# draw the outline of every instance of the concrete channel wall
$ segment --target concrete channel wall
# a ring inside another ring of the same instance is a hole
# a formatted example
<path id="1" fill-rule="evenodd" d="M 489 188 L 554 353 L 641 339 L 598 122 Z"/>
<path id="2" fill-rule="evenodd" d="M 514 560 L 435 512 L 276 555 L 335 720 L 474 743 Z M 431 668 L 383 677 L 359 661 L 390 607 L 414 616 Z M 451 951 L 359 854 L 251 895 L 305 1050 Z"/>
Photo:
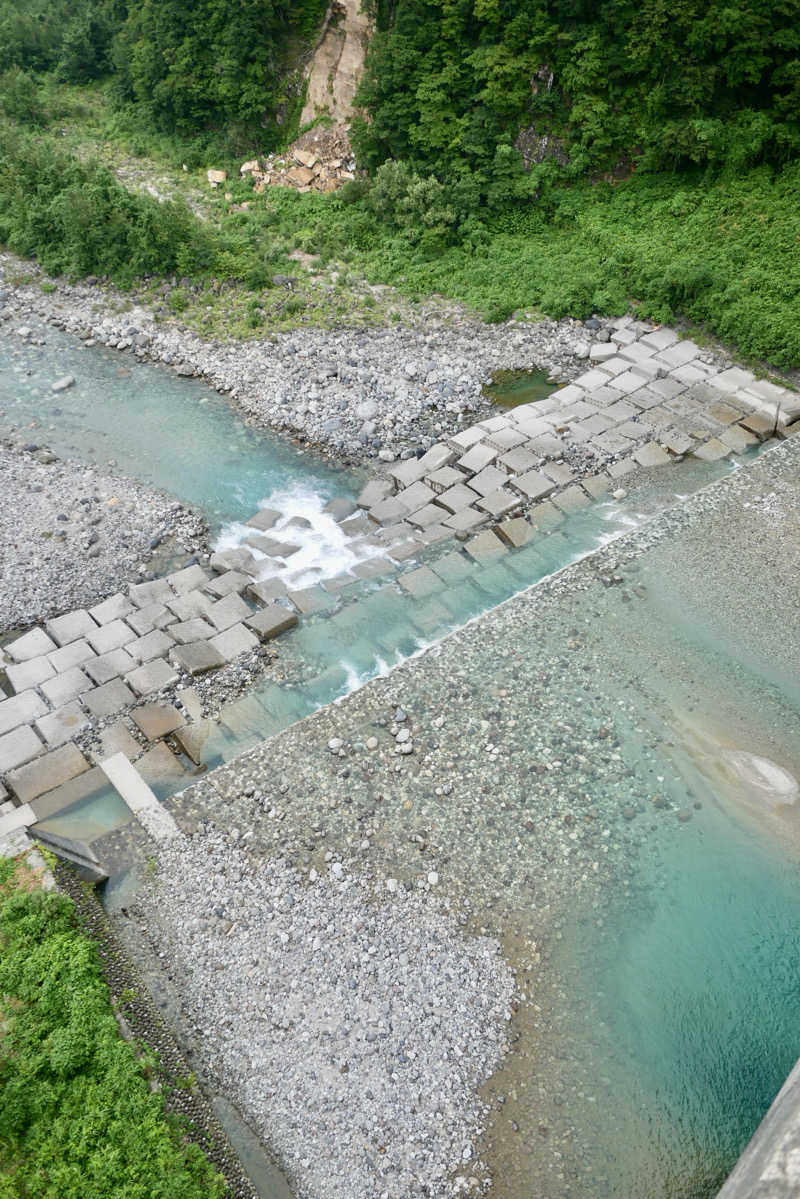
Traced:
<path id="1" fill-rule="evenodd" d="M 798 1061 L 783 1086 L 719 1194 L 718 1199 L 788 1199 L 800 1195 L 800 1061 Z"/>

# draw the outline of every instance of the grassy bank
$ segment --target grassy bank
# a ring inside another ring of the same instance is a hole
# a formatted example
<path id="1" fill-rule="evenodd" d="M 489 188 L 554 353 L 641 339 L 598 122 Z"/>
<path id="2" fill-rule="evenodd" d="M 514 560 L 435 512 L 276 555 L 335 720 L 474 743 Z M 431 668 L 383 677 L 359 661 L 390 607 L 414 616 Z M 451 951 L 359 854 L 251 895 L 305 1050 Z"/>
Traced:
<path id="1" fill-rule="evenodd" d="M 40 891 L 34 874 L 23 864 L 0 860 L 0 1197 L 13 1199 L 220 1199 L 226 1187 L 199 1149 L 187 1141 L 177 1123 L 166 1115 L 162 1093 L 150 1091 L 147 1075 L 151 1066 L 145 1050 L 140 1060 L 119 1033 L 93 943 L 79 929 L 72 901 L 63 895 Z"/>

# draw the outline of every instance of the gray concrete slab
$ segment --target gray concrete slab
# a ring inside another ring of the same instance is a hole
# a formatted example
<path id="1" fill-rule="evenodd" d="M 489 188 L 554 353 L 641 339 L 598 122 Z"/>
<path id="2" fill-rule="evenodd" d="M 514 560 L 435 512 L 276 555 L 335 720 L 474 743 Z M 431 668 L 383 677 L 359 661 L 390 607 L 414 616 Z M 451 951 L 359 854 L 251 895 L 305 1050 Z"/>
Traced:
<path id="1" fill-rule="evenodd" d="M 80 665 L 96 656 L 94 651 L 87 641 L 81 639 L 57 650 L 47 656 L 56 673 L 61 673 L 73 666 Z"/>
<path id="2" fill-rule="evenodd" d="M 4 734 L 23 724 L 28 724 L 38 716 L 46 714 L 48 710 L 48 706 L 34 690 L 30 689 L 8 698 L 0 702 L 0 734 Z"/>
<path id="3" fill-rule="evenodd" d="M 167 580 L 176 593 L 182 595 L 201 588 L 210 581 L 210 575 L 197 564 L 194 564 L 167 576 Z"/>
<path id="4" fill-rule="evenodd" d="M 588 506 L 591 502 L 590 498 L 576 483 L 553 495 L 552 503 L 564 513 L 572 513 Z"/>
<path id="5" fill-rule="evenodd" d="M 736 453 L 743 453 L 758 443 L 758 438 L 751 433 L 737 425 L 732 425 L 721 434 L 719 440 L 724 444 L 728 446 Z"/>
<path id="6" fill-rule="evenodd" d="M 173 592 L 166 579 L 162 578 L 137 584 L 131 584 L 128 590 L 131 601 L 139 609 L 149 607 L 153 605 L 163 605 L 173 597 Z"/>
<path id="7" fill-rule="evenodd" d="M 415 598 L 423 598 L 437 593 L 442 590 L 442 580 L 429 566 L 421 566 L 404 573 L 399 576 L 397 581 L 402 589 Z"/>
<path id="8" fill-rule="evenodd" d="M 414 512 L 431 503 L 435 498 L 437 493 L 420 479 L 410 486 L 398 492 L 394 499 L 402 505 L 406 513 Z"/>
<path id="9" fill-rule="evenodd" d="M 464 552 L 480 564 L 492 562 L 508 553 L 508 545 L 492 530 L 486 530 L 464 543 Z"/>
<path id="10" fill-rule="evenodd" d="M 160 807 L 158 800 L 138 769 L 134 767 L 123 753 L 118 753 L 102 762 L 100 768 L 133 813 Z"/>
<path id="11" fill-rule="evenodd" d="M 351 500 L 343 497 L 334 497 L 324 506 L 323 511 L 330 516 L 338 523 L 340 523 L 354 514 L 358 511 L 358 505 Z"/>
<path id="12" fill-rule="evenodd" d="M 208 607 L 207 618 L 218 632 L 224 631 L 245 620 L 252 614 L 252 610 L 242 597 L 236 594 L 230 594 Z"/>
<path id="13" fill-rule="evenodd" d="M 49 746 L 59 746 L 68 741 L 84 728 L 89 725 L 89 721 L 79 702 L 76 700 L 63 706 L 57 710 L 36 720 L 35 725 L 37 730 Z"/>
<path id="14" fill-rule="evenodd" d="M 387 547 L 387 553 L 394 561 L 399 563 L 418 556 L 421 549 L 421 543 L 416 537 L 409 537 L 395 541 Z"/>
<path id="15" fill-rule="evenodd" d="M 546 532 L 560 525 L 564 519 L 564 513 L 560 510 L 549 500 L 545 500 L 531 507 L 527 517 L 537 532 Z"/>
<path id="16" fill-rule="evenodd" d="M 513 492 L 507 488 L 499 488 L 478 500 L 476 505 L 480 510 L 485 511 L 495 518 L 499 518 L 521 507 L 522 501 L 518 493 Z"/>
<path id="17" fill-rule="evenodd" d="M 287 595 L 288 587 L 281 579 L 270 579 L 251 583 L 247 588 L 246 594 L 249 599 L 260 604 L 268 604 Z"/>
<path id="18" fill-rule="evenodd" d="M 228 550 L 215 552 L 211 557 L 210 564 L 213 569 L 221 573 L 232 569 L 239 570 L 253 577 L 258 575 L 260 568 L 258 561 L 246 547 L 237 547 Z"/>
<path id="19" fill-rule="evenodd" d="M 373 506 L 369 511 L 369 519 L 378 525 L 386 526 L 403 519 L 407 513 L 407 509 L 394 497 L 389 497 Z"/>
<path id="20" fill-rule="evenodd" d="M 62 811 L 97 791 L 106 783 L 105 777 L 97 767 L 93 767 L 31 801 L 30 805 L 38 821 L 44 820 Z"/>
<path id="21" fill-rule="evenodd" d="M 132 734 L 123 720 L 119 720 L 112 725 L 101 730 L 99 736 L 102 750 L 99 761 L 118 753 L 124 753 L 127 758 L 133 762 L 142 752 L 142 747 Z"/>
<path id="22" fill-rule="evenodd" d="M 227 662 L 231 662 L 241 654 L 257 648 L 259 644 L 259 637 L 242 622 L 228 627 L 211 639 L 209 643 Z"/>
<path id="23" fill-rule="evenodd" d="M 172 704 L 151 702 L 143 704 L 133 709 L 131 713 L 131 718 L 142 733 L 150 741 L 155 741 L 173 732 L 187 722 L 184 715 Z"/>
<path id="24" fill-rule="evenodd" d="M 213 579 L 206 585 L 206 591 L 217 597 L 223 597 L 232 593 L 243 593 L 247 588 L 251 581 L 248 575 L 238 571 L 227 571 Z"/>
<path id="25" fill-rule="evenodd" d="M 717 461 L 725 457 L 729 456 L 732 451 L 730 447 L 720 440 L 716 438 L 712 438 L 703 444 L 699 445 L 692 451 L 692 455 L 696 458 L 706 461 Z"/>
<path id="26" fill-rule="evenodd" d="M 419 540 L 426 546 L 436 544 L 453 536 L 452 531 L 448 529 L 442 524 L 432 524 L 427 526 L 419 531 L 418 536 Z"/>
<path id="27" fill-rule="evenodd" d="M 92 681 L 81 668 L 76 666 L 61 674 L 41 684 L 41 690 L 52 707 L 58 709 L 94 686 Z"/>
<path id="28" fill-rule="evenodd" d="M 470 473 L 477 473 L 495 461 L 501 451 L 483 441 L 474 445 L 463 455 L 457 461 L 456 465 L 463 471 Z"/>
<path id="29" fill-rule="evenodd" d="M 273 527 L 281 517 L 281 513 L 276 510 L 268 508 L 262 508 L 246 522 L 248 526 L 262 532 L 267 531 Z"/>
<path id="30" fill-rule="evenodd" d="M 182 622 L 199 617 L 204 618 L 212 604 L 218 602 L 211 596 L 207 595 L 204 591 L 194 590 L 174 599 L 169 602 L 169 609 L 174 615 L 177 621 Z M 170 630 L 172 636 L 172 627 L 168 626 Z"/>
<path id="31" fill-rule="evenodd" d="M 541 459 L 522 446 L 500 456 L 497 461 L 497 466 L 513 476 L 526 473 L 530 470 L 535 469 L 540 465 Z"/>
<path id="32" fill-rule="evenodd" d="M 515 478 L 511 481 L 511 485 L 525 496 L 528 500 L 534 500 L 545 497 L 551 494 L 555 488 L 553 481 L 539 471 L 533 470 L 521 476 Z"/>
<path id="33" fill-rule="evenodd" d="M 163 630 L 154 630 L 154 631 L 130 643 L 127 647 L 127 651 L 140 663 L 145 663 L 158 657 L 164 657 L 175 643 L 173 637 Z"/>
<path id="34" fill-rule="evenodd" d="M 437 524 L 442 520 L 447 510 L 433 503 L 429 503 L 418 511 L 409 513 L 408 519 L 410 524 L 421 529 Z"/>
<path id="35" fill-rule="evenodd" d="M 493 465 L 486 467 L 471 479 L 469 485 L 470 489 L 476 492 L 481 496 L 486 496 L 503 486 L 508 480 L 507 473 Z"/>
<path id="36" fill-rule="evenodd" d="M 390 465 L 388 473 L 395 480 L 399 489 L 405 489 L 422 478 L 427 468 L 415 456 Z"/>
<path id="37" fill-rule="evenodd" d="M 451 447 L 444 443 L 437 443 L 428 449 L 419 460 L 425 474 L 432 473 L 452 464 L 458 455 Z"/>
<path id="38" fill-rule="evenodd" d="M 33 729 L 26 725 L 22 725 L 0 736 L 0 774 L 5 774 L 36 757 L 44 751 L 44 745 Z"/>
<path id="39" fill-rule="evenodd" d="M 373 479 L 367 482 L 367 483 L 359 494 L 357 502 L 361 508 L 368 509 L 379 503 L 388 497 L 393 492 L 393 485 L 391 481 L 384 479 Z"/>
<path id="40" fill-rule="evenodd" d="M 179 644 L 185 644 L 211 638 L 217 630 L 207 621 L 199 617 L 196 617 L 170 626 L 170 630 L 173 641 Z"/>
<path id="41" fill-rule="evenodd" d="M 451 487 L 464 482 L 464 474 L 453 467 L 449 465 L 439 469 L 426 477 L 425 481 L 435 492 L 440 493 L 445 491 Z"/>
<path id="42" fill-rule="evenodd" d="M 432 568 L 444 583 L 451 585 L 460 581 L 472 574 L 474 569 L 473 563 L 463 552 L 454 550 L 436 561 Z"/>
<path id="43" fill-rule="evenodd" d="M 442 523 L 455 532 L 469 532 L 488 522 L 490 518 L 488 513 L 480 511 L 472 507 L 459 509 L 461 510 L 447 517 Z"/>
<path id="44" fill-rule="evenodd" d="M 103 626 L 113 623 L 121 619 L 134 609 L 134 604 L 120 591 L 89 610 L 89 614 L 98 625 Z"/>
<path id="45" fill-rule="evenodd" d="M 21 803 L 26 803 L 76 777 L 89 769 L 89 763 L 76 745 L 68 744 L 42 755 L 33 761 L 10 772 L 7 777 L 8 784 Z"/>
<path id="46" fill-rule="evenodd" d="M 478 498 L 478 494 L 464 483 L 460 483 L 436 496 L 435 503 L 449 512 L 455 513 L 467 508 Z"/>
<path id="47" fill-rule="evenodd" d="M 358 514 L 348 518 L 341 523 L 340 527 L 349 537 L 356 538 L 374 531 L 374 527 L 365 513 L 359 512 Z"/>
<path id="48" fill-rule="evenodd" d="M 524 433 L 521 433 L 518 428 L 508 426 L 495 432 L 490 432 L 485 439 L 485 443 L 503 453 L 508 452 L 524 443 L 527 439 Z"/>
<path id="49" fill-rule="evenodd" d="M 561 458 L 565 448 L 565 443 L 561 438 L 554 435 L 541 435 L 532 439 L 525 447 L 530 452 L 544 459 Z"/>
<path id="50" fill-rule="evenodd" d="M 124 675 L 136 666 L 136 661 L 123 647 L 90 659 L 83 663 L 82 668 L 97 686 L 107 683 L 116 678 Z"/>
<path id="51" fill-rule="evenodd" d="M 288 591 L 288 598 L 295 607 L 301 614 L 306 615 L 328 610 L 336 605 L 336 600 L 334 596 L 325 592 L 321 587 L 314 586 Z"/>
<path id="52" fill-rule="evenodd" d="M 136 696 L 122 679 L 117 678 L 82 696 L 82 701 L 85 706 L 94 716 L 105 717 L 113 715 L 136 702 Z"/>
<path id="53" fill-rule="evenodd" d="M 472 446 L 481 440 L 485 434 L 485 430 L 480 429 L 475 426 L 471 426 L 448 439 L 448 446 L 462 454 Z"/>
<path id="54" fill-rule="evenodd" d="M 672 344 L 658 351 L 656 358 L 671 370 L 682 366 L 694 360 L 700 352 L 699 347 L 693 342 L 689 340 L 684 340 Z"/>
<path id="55" fill-rule="evenodd" d="M 17 664 L 9 664 L 6 668 L 5 672 L 12 689 L 15 694 L 34 688 L 44 681 L 55 676 L 55 671 L 47 656 L 43 655 Z"/>
<path id="56" fill-rule="evenodd" d="M 97 630 L 97 624 L 86 610 L 76 610 L 50 620 L 45 623 L 45 631 L 58 646 L 67 645 Z"/>
<path id="57" fill-rule="evenodd" d="M 155 658 L 125 674 L 124 680 L 138 696 L 142 697 L 174 685 L 179 679 L 178 673 L 165 658 Z"/>
<path id="58" fill-rule="evenodd" d="M 138 636 L 143 636 L 157 629 L 166 628 L 177 620 L 175 614 L 162 604 L 155 603 L 148 605 L 129 614 L 126 618 L 126 622 Z"/>
<path id="59" fill-rule="evenodd" d="M 35 628 L 4 646 L 4 651 L 13 662 L 21 663 L 48 654 L 57 648 L 56 643 L 41 629 Z"/>
<path id="60" fill-rule="evenodd" d="M 105 624 L 90 635 L 87 639 L 92 647 L 99 656 L 125 646 L 136 639 L 136 635 L 123 619 L 116 619 Z"/>
<path id="61" fill-rule="evenodd" d="M 513 548 L 520 548 L 528 543 L 534 538 L 535 534 L 533 527 L 526 518 L 520 516 L 503 521 L 497 526 L 495 533 Z"/>
<path id="62" fill-rule="evenodd" d="M 217 669 L 225 664 L 225 659 L 205 640 L 177 646 L 172 652 L 173 660 L 182 668 L 194 677 L 213 669 Z"/>
<path id="63" fill-rule="evenodd" d="M 668 464 L 670 460 L 669 454 L 657 442 L 649 442 L 633 451 L 631 456 L 636 463 L 640 466 L 649 468 Z"/>
<path id="64" fill-rule="evenodd" d="M 246 625 L 263 641 L 270 640 L 298 624 L 298 615 L 279 604 L 275 603 L 256 612 L 246 619 Z"/>

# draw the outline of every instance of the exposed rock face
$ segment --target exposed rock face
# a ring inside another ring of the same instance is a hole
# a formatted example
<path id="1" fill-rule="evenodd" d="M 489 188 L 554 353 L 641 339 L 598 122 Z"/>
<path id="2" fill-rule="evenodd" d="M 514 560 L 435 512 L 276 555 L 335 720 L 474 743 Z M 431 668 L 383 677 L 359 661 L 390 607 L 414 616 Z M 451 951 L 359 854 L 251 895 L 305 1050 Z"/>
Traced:
<path id="1" fill-rule="evenodd" d="M 371 27 L 370 17 L 361 10 L 361 0 L 332 0 L 327 12 L 323 30 L 314 53 L 309 71 L 307 97 L 300 122 L 302 126 L 325 113 L 338 123 L 347 123 L 354 114 L 353 102 L 363 69 Z"/>
<path id="2" fill-rule="evenodd" d="M 561 165 L 568 165 L 569 157 L 564 148 L 563 143 L 548 132 L 541 133 L 532 125 L 521 130 L 513 146 L 520 152 L 526 169 L 547 159 L 553 159 Z"/>

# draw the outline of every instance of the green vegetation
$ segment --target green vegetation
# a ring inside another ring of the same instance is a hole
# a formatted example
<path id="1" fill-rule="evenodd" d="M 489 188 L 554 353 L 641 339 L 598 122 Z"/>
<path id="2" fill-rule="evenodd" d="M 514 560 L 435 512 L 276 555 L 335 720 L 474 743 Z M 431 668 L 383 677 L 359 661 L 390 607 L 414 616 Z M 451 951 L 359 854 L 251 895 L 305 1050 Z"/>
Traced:
<path id="1" fill-rule="evenodd" d="M 161 1094 L 152 1092 L 132 1047 L 119 1034 L 92 942 L 77 928 L 73 902 L 64 896 L 33 889 L 24 869 L 0 862 L 0 1182 L 1 1199 L 207 1199 L 219 1199 L 226 1187 L 197 1147 L 185 1142 L 176 1123 L 166 1116 Z"/>

